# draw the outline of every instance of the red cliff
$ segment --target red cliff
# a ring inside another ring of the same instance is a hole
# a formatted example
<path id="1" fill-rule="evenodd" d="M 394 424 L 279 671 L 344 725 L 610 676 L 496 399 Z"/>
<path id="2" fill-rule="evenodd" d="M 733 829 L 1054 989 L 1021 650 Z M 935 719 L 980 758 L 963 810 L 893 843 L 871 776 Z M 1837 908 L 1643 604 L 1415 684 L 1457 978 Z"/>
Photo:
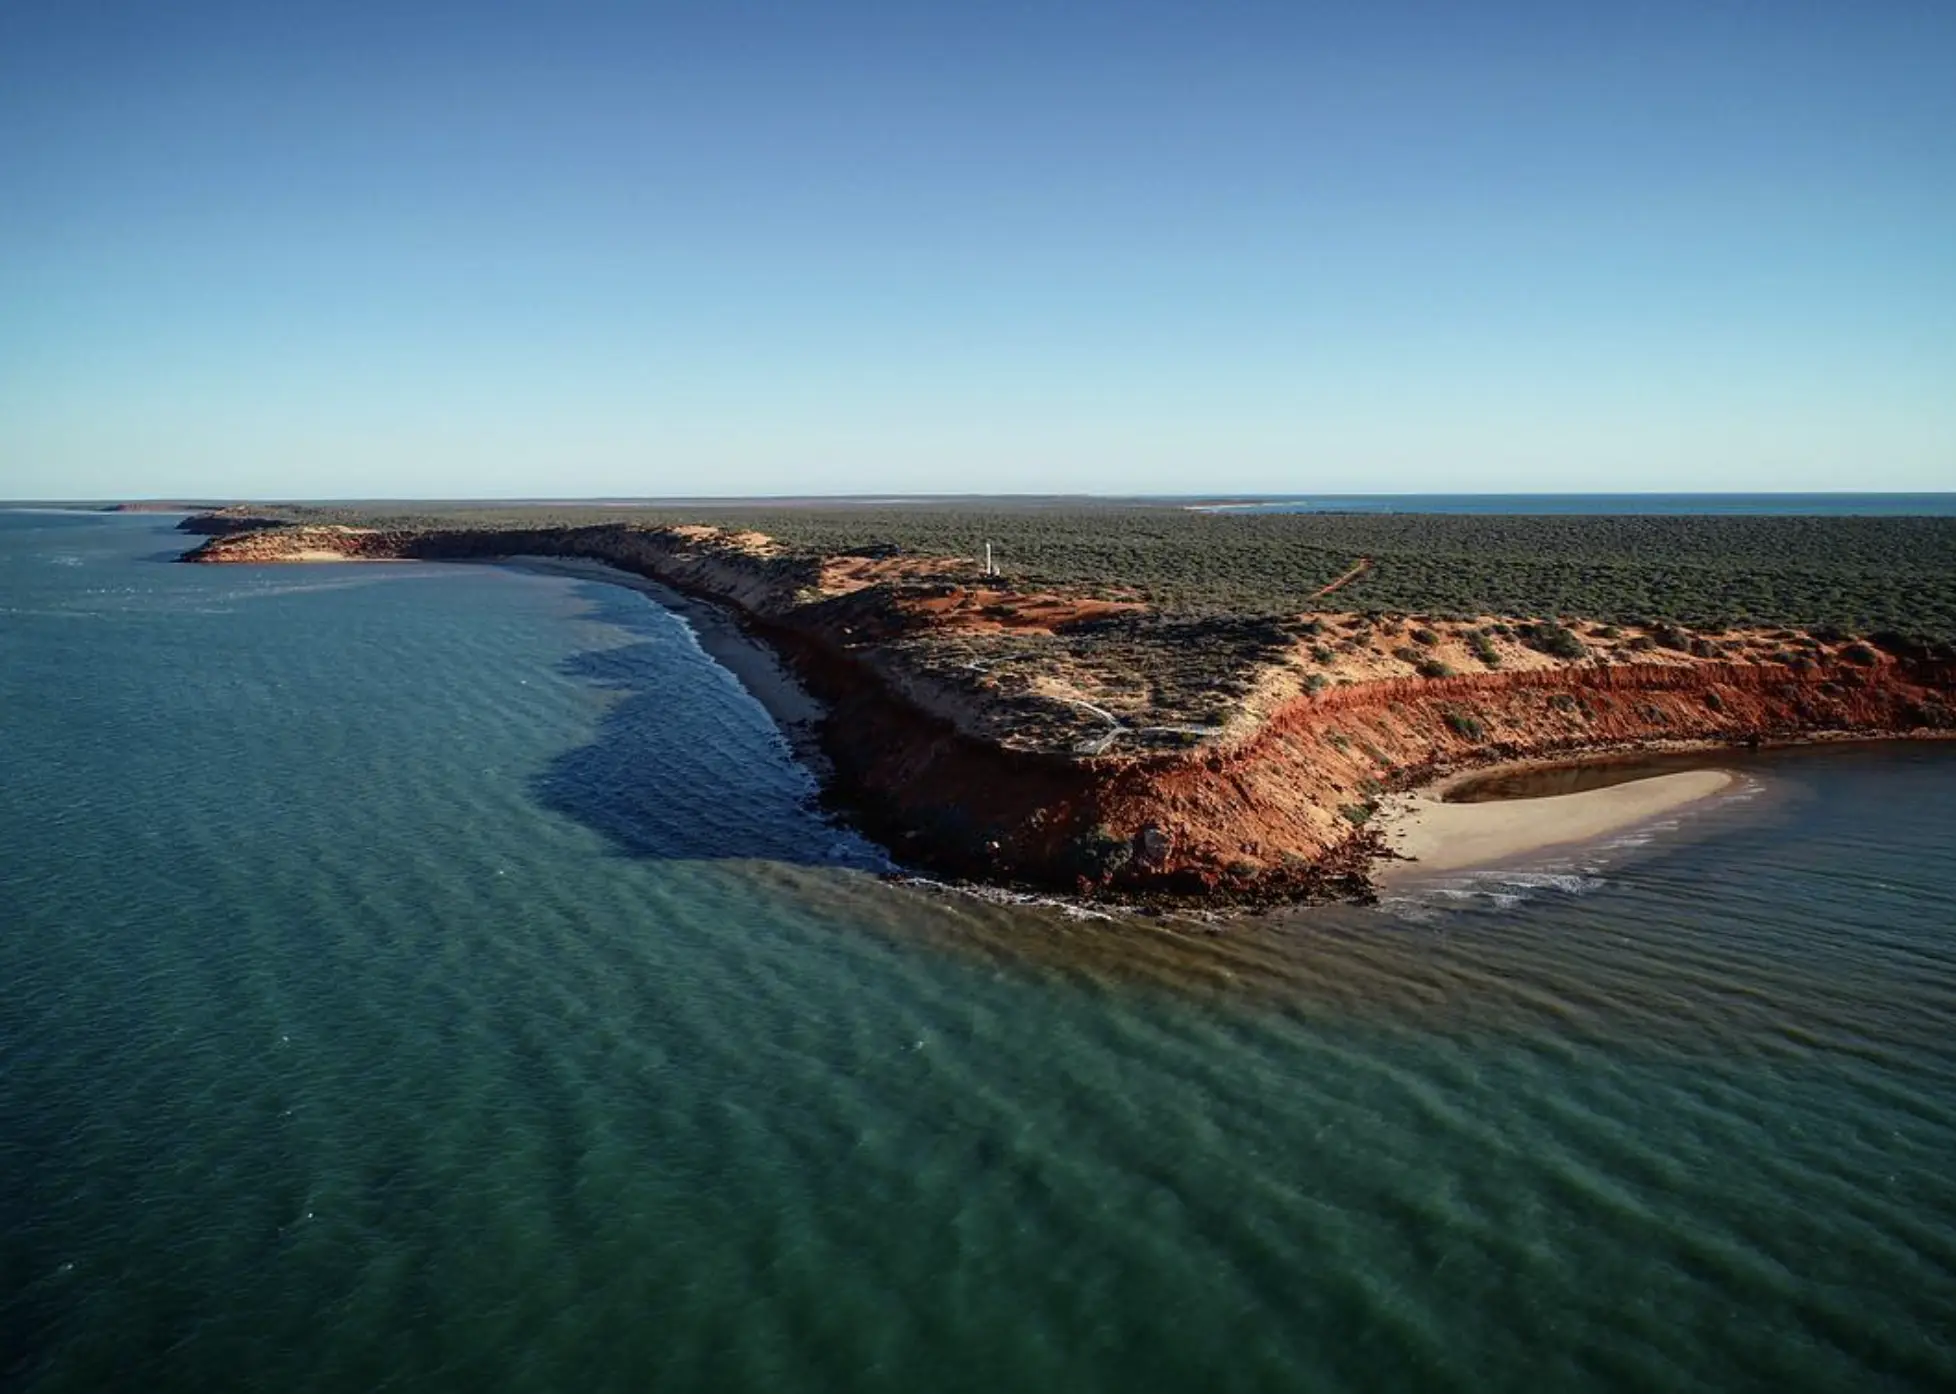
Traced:
<path id="1" fill-rule="evenodd" d="M 734 609 L 751 630 L 784 654 L 829 709 L 820 737 L 834 769 L 830 797 L 905 861 L 954 875 L 1079 892 L 1249 902 L 1362 893 L 1376 845 L 1364 822 L 1377 795 L 1423 782 L 1441 769 L 1679 742 L 1748 744 L 1809 739 L 1822 734 L 1895 735 L 1956 730 L 1956 665 L 1784 632 L 1681 641 L 1600 629 L 1553 659 L 1520 641 L 1528 622 L 1421 630 L 1417 654 L 1384 621 L 1330 615 L 1308 625 L 1339 642 L 1272 640 L 1250 657 L 1217 658 L 1230 699 L 1198 721 L 1157 691 L 1136 696 L 1081 635 L 1130 621 L 1141 607 L 1011 591 L 954 559 L 807 558 L 788 555 L 760 534 L 625 526 L 523 530 L 392 530 L 275 526 L 247 517 L 233 530 L 219 514 L 197 528 L 217 534 L 185 559 L 204 563 L 569 556 L 602 561 Z M 1489 670 L 1433 677 L 1465 662 L 1472 651 Z"/>

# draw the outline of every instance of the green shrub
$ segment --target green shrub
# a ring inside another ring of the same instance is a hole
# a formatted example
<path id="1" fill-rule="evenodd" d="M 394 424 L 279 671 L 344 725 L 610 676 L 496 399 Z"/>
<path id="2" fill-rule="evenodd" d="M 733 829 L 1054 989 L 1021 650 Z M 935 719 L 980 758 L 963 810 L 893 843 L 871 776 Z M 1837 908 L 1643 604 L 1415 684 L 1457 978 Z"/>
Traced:
<path id="1" fill-rule="evenodd" d="M 1479 743 L 1485 739 L 1485 729 L 1478 717 L 1460 709 L 1449 709 L 1444 714 L 1444 720 L 1448 727 L 1458 735 L 1472 742 Z"/>
<path id="2" fill-rule="evenodd" d="M 1838 644 L 1857 634 L 1889 630 L 1956 639 L 1956 519 L 1732 516 L 1658 517 L 1588 516 L 1532 517 L 1415 514 L 1213 515 L 1148 504 L 985 500 L 903 505 L 684 504 L 625 509 L 562 505 L 341 505 L 253 510 L 282 522 L 475 532 L 549 528 L 611 533 L 689 523 L 757 530 L 775 537 L 785 551 L 773 568 L 784 578 L 802 576 L 810 556 L 875 549 L 878 554 L 972 558 L 991 541 L 1021 587 L 1092 587 L 1179 614 L 1264 613 L 1296 617 L 1316 590 L 1366 555 L 1375 565 L 1325 602 L 1336 609 L 1407 615 L 1581 616 L 1585 621 L 1628 626 L 1636 615 L 1698 625 L 1724 624 L 1741 615 L 1788 629 L 1816 628 Z"/>
<path id="3" fill-rule="evenodd" d="M 1520 637 L 1524 644 L 1550 656 L 1573 661 L 1585 657 L 1588 651 L 1578 636 L 1561 624 L 1550 622 L 1541 622 L 1524 626 Z"/>

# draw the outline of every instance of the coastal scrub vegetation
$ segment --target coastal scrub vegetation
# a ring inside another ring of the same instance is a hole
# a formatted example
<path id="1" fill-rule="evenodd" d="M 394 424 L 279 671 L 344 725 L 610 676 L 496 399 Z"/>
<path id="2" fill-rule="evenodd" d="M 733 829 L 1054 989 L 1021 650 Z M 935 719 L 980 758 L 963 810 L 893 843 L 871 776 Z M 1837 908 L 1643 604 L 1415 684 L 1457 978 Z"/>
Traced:
<path id="1" fill-rule="evenodd" d="M 377 504 L 252 510 L 294 522 L 451 529 L 698 523 L 766 532 L 793 553 L 814 556 L 877 546 L 928 555 L 980 556 L 989 542 L 1007 581 L 1143 600 L 1167 613 L 1188 616 L 1302 614 L 1316 609 L 1463 619 L 1486 615 L 1539 617 L 1525 641 L 1559 655 L 1583 644 L 1567 622 L 1577 617 L 1609 626 L 1656 626 L 1660 646 L 1695 652 L 1725 628 L 1762 625 L 1948 642 L 1956 637 L 1956 519 L 1935 517 L 1587 516 L 1212 513 L 1159 504 L 1050 500 L 937 501 L 912 504 L 780 503 L 600 507 L 588 505 L 474 506 Z M 1362 558 L 1371 564 L 1329 595 L 1315 594 Z"/>

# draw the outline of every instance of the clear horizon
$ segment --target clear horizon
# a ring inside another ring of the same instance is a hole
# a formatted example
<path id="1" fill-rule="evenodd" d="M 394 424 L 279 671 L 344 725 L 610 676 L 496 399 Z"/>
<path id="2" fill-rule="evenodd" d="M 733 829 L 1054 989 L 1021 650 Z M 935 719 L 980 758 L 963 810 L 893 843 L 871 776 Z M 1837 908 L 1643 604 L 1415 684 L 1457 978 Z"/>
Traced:
<path id="1" fill-rule="evenodd" d="M 947 493 L 880 491 L 859 493 L 602 495 L 554 494 L 455 495 L 443 496 L 400 494 L 323 496 L 273 495 L 251 496 L 190 494 L 0 497 L 0 508 L 71 504 L 91 507 L 116 504 L 155 505 L 185 503 L 198 505 L 337 506 L 395 503 L 443 505 L 479 504 L 645 505 L 827 502 L 1004 501 L 1075 499 L 1111 502 L 1276 502 L 1309 500 L 1462 498 L 1467 499 L 1789 499 L 1812 498 L 1867 499 L 1956 499 L 1956 490 L 1723 490 L 1507 491 L 1489 490 L 1340 492 L 1334 489 L 1284 493 L 1238 491 L 1126 493 L 1092 492 L 1019 493 Z"/>
<path id="2" fill-rule="evenodd" d="M 1659 3 L 1601 14 L 1552 6 L 1093 5 L 934 13 L 858 1 L 813 12 L 774 4 L 243 7 L 203 0 L 165 11 L 116 1 L 0 17 L 0 496 L 18 499 L 529 499 L 1002 494 L 1167 495 L 1948 492 L 1956 471 L 1956 8 L 1934 5 L 1740 7 Z"/>

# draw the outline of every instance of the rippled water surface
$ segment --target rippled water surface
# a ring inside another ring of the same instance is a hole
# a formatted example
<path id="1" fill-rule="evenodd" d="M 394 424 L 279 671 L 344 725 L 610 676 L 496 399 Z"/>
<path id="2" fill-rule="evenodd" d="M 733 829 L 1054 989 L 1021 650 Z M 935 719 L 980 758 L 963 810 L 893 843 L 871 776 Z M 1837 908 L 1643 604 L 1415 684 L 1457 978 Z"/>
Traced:
<path id="1" fill-rule="evenodd" d="M 879 881 L 880 855 L 809 811 L 809 785 L 758 708 L 675 619 L 629 591 L 497 569 L 408 565 L 263 569 L 167 567 L 178 541 L 157 519 L 0 516 L 0 1389 L 17 1390 L 1266 1389 L 1950 1389 L 1956 1367 L 1956 747 L 1896 744 L 1748 763 L 1738 792 L 1623 837 L 1500 871 L 1411 881 L 1379 908 L 1296 913 L 1204 933 L 992 905 Z"/>

